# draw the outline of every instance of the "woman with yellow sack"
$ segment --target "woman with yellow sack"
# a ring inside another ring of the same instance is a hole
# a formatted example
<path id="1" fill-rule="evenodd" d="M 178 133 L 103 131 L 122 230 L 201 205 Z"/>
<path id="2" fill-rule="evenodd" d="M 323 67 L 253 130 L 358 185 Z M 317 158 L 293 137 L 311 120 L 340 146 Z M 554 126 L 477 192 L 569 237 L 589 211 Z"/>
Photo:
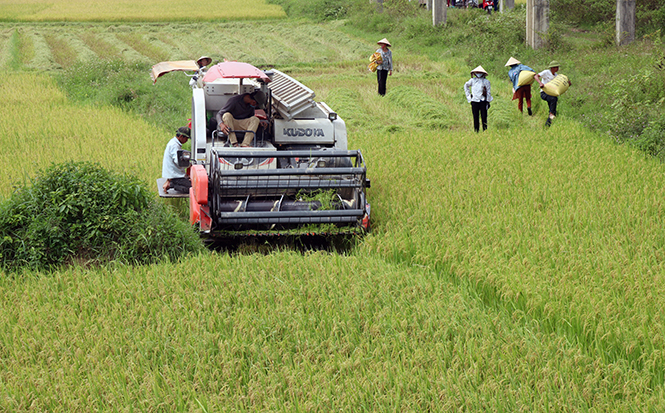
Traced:
<path id="1" fill-rule="evenodd" d="M 518 60 L 512 57 L 511 57 L 505 65 L 505 67 L 510 67 L 508 75 L 513 84 L 513 90 L 514 92 L 512 100 L 518 99 L 518 110 L 523 113 L 523 101 L 526 99 L 528 115 L 532 116 L 531 99 L 531 85 L 534 80 L 535 71 L 531 68 L 523 64 Z"/>
<path id="2" fill-rule="evenodd" d="M 390 49 L 391 45 L 389 41 L 385 38 L 384 38 L 376 43 L 381 47 L 375 52 L 380 53 L 381 57 L 381 63 L 377 65 L 376 72 L 377 72 L 378 90 L 379 95 L 384 96 L 386 92 L 386 86 L 387 76 L 392 75 L 393 64 L 392 63 L 392 54 Z"/>
<path id="3" fill-rule="evenodd" d="M 558 61 L 553 61 L 549 63 L 549 68 L 539 73 L 534 76 L 535 80 L 539 83 L 541 90 L 541 99 L 547 101 L 549 108 L 549 115 L 545 126 L 550 126 L 557 113 L 558 96 L 566 91 L 568 87 L 572 84 L 565 75 L 559 75 L 560 79 L 556 79 L 560 64 Z M 549 82 L 556 83 L 558 87 L 556 88 L 546 86 Z"/>

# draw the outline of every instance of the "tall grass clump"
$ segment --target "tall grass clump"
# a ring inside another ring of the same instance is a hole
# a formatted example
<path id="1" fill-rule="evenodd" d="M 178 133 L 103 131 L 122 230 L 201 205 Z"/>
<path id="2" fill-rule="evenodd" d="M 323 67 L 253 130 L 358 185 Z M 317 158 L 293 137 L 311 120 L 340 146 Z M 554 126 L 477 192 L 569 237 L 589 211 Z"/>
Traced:
<path id="1" fill-rule="evenodd" d="M 133 64 L 126 62 L 115 60 L 83 63 L 72 66 L 56 76 L 58 83 L 63 89 L 68 97 L 74 101 L 95 105 L 107 105 L 119 107 L 124 110 L 136 113 L 157 126 L 171 131 L 184 124 L 190 116 L 191 89 L 187 85 L 187 80 L 184 75 L 177 73 L 159 79 L 159 83 L 153 85 L 149 76 L 150 64 Z"/>
<path id="2" fill-rule="evenodd" d="M 53 165 L 41 171 L 30 186 L 20 189 L 0 205 L 0 267 L 11 270 L 23 267 L 41 270 L 73 263 L 103 263 L 111 261 L 119 261 L 129 263 L 144 263 L 156 261 L 162 258 L 176 259 L 184 253 L 200 251 L 201 243 L 196 233 L 162 204 L 158 203 L 140 181 L 131 177 L 108 171 L 92 163 L 76 162 Z"/>
<path id="3" fill-rule="evenodd" d="M 577 25 L 587 26 L 591 26 L 603 23 L 614 22 L 616 15 L 616 2 L 612 0 L 559 0 L 552 3 L 552 11 L 555 17 Z M 665 26 L 665 6 L 662 1 L 654 0 L 642 0 L 636 3 L 636 31 L 639 36 Z"/>
<path id="4" fill-rule="evenodd" d="M 475 49 L 484 51 L 481 55 L 485 60 L 492 60 L 497 59 L 502 60 L 505 64 L 506 57 L 514 54 L 518 54 L 525 42 L 526 24 L 526 10 L 522 7 L 518 7 L 510 12 L 502 13 L 495 13 L 491 17 L 484 13 L 474 13 L 475 16 L 469 21 L 469 28 L 471 29 L 472 39 Z M 470 58 L 477 58 L 479 54 L 471 53 Z"/>
<path id="5" fill-rule="evenodd" d="M 310 0 L 306 2 L 299 0 L 268 0 L 268 2 L 280 5 L 289 17 L 304 17 L 320 21 L 327 20 L 333 20 L 346 17 L 349 12 L 353 7 L 357 0 Z"/>
<path id="6" fill-rule="evenodd" d="M 647 57 L 643 57 L 641 68 L 612 80 L 606 92 L 608 98 L 611 103 L 610 108 L 606 113 L 607 124 L 606 128 L 617 142 L 630 144 L 665 161 L 665 154 L 662 149 L 665 145 L 665 135 L 662 126 L 665 121 L 665 113 L 663 109 L 665 105 L 665 88 L 653 86 L 665 84 L 665 51 L 659 36 L 655 36 L 653 52 Z"/>
<path id="7" fill-rule="evenodd" d="M 382 6 L 364 1 L 356 2 L 353 14 L 349 16 L 348 26 L 355 28 L 360 27 L 364 30 L 382 34 L 404 42 L 414 42 L 419 46 L 441 46 L 445 44 L 445 39 L 448 29 L 442 26 L 434 27 L 431 20 L 431 13 L 419 6 L 417 1 L 400 0 L 384 1 Z"/>

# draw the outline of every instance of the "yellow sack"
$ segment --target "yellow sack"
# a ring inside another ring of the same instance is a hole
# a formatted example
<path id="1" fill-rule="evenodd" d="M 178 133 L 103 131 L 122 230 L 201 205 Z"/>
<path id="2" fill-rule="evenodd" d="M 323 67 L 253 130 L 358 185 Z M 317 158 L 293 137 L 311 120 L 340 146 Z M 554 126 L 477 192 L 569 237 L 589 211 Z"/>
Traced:
<path id="1" fill-rule="evenodd" d="M 381 54 L 380 52 L 376 52 L 371 55 L 369 59 L 370 63 L 368 66 L 369 71 L 374 72 L 377 70 L 378 65 L 382 64 L 382 59 Z"/>
<path id="2" fill-rule="evenodd" d="M 535 79 L 534 78 L 535 72 L 526 70 L 522 70 L 519 74 L 518 79 L 518 87 L 529 85 L 533 83 Z"/>
<path id="3" fill-rule="evenodd" d="M 569 86 L 569 81 L 566 75 L 558 74 L 553 80 L 544 85 L 542 91 L 551 96 L 560 96 L 568 90 Z"/>

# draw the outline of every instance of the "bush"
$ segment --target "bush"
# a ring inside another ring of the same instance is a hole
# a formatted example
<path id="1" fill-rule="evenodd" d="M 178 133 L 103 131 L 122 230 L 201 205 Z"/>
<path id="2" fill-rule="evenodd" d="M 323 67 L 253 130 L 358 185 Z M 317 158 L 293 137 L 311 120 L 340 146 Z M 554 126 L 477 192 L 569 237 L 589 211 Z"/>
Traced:
<path id="1" fill-rule="evenodd" d="M 513 11 L 505 13 L 496 13 L 491 16 L 481 12 L 475 13 L 475 18 L 468 23 L 474 34 L 473 40 L 476 50 L 481 50 L 485 60 L 495 60 L 493 59 L 506 60 L 504 56 L 511 56 L 516 50 L 516 46 L 524 45 L 526 40 L 526 10 L 523 8 L 518 8 Z"/>
<path id="2" fill-rule="evenodd" d="M 654 85 L 665 85 L 665 71 L 658 69 L 656 65 L 660 56 L 656 53 L 651 58 L 652 62 L 645 60 L 645 67 L 631 75 L 627 75 L 611 83 L 609 87 L 609 99 L 612 103 L 608 118 L 610 127 L 609 131 L 616 141 L 629 143 L 653 155 L 661 157 L 665 156 L 661 148 L 665 145 L 662 131 L 658 131 L 658 125 L 662 125 L 665 118 L 662 112 L 663 105 L 665 105 L 665 90 L 661 87 L 654 87 Z"/>
<path id="3" fill-rule="evenodd" d="M 553 14 L 556 19 L 564 19 L 573 24 L 580 25 L 580 24 L 593 25 L 601 22 L 605 22 L 614 19 L 616 15 L 616 0 L 559 0 L 551 3 L 551 9 Z"/>
<path id="4" fill-rule="evenodd" d="M 31 187 L 20 189 L 0 205 L 0 267 L 10 270 L 26 267 L 32 269 L 47 269 L 72 263 L 99 264 L 112 261 L 128 263 L 149 263 L 163 258 L 176 259 L 182 254 L 201 250 L 202 244 L 197 234 L 185 223 L 179 220 L 170 210 L 155 199 L 141 182 L 133 178 L 107 171 L 94 164 L 82 162 L 58 164 L 39 172 Z"/>
<path id="5" fill-rule="evenodd" d="M 641 150 L 660 159 L 661 161 L 665 161 L 665 115 L 661 115 L 660 118 L 650 122 L 647 127 L 643 130 L 641 135 L 634 141 L 634 145 Z"/>
<path id="6" fill-rule="evenodd" d="M 398 0 L 385 0 L 381 8 L 375 4 L 364 1 L 353 3 L 353 13 L 349 15 L 348 25 L 352 27 L 361 27 L 366 30 L 392 38 L 399 38 L 403 40 L 416 40 L 420 46 L 445 45 L 443 36 L 447 34 L 444 26 L 434 27 L 432 23 L 431 12 L 419 6 L 418 1 Z"/>

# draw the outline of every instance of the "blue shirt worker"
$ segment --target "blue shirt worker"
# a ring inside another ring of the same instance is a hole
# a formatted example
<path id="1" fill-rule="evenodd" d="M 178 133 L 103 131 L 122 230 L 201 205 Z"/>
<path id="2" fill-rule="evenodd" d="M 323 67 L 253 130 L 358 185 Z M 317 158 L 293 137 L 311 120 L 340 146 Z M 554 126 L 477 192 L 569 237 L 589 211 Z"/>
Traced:
<path id="1" fill-rule="evenodd" d="M 513 84 L 513 90 L 514 92 L 512 100 L 520 99 L 518 101 L 518 108 L 520 112 L 523 112 L 523 100 L 526 100 L 528 115 L 532 116 L 531 91 L 531 82 L 525 85 L 519 86 L 519 78 L 522 71 L 536 72 L 533 69 L 523 64 L 518 60 L 512 57 L 508 61 L 505 66 L 510 67 L 508 75 Z"/>
<path id="2" fill-rule="evenodd" d="M 168 143 L 164 152 L 162 170 L 162 177 L 167 178 L 163 186 L 164 192 L 166 192 L 171 188 L 178 192 L 184 193 L 188 193 L 191 186 L 191 182 L 186 169 L 179 166 L 178 163 L 177 151 L 181 149 L 183 144 L 190 138 L 191 131 L 189 127 L 181 127 L 177 129 L 176 134 Z"/>

